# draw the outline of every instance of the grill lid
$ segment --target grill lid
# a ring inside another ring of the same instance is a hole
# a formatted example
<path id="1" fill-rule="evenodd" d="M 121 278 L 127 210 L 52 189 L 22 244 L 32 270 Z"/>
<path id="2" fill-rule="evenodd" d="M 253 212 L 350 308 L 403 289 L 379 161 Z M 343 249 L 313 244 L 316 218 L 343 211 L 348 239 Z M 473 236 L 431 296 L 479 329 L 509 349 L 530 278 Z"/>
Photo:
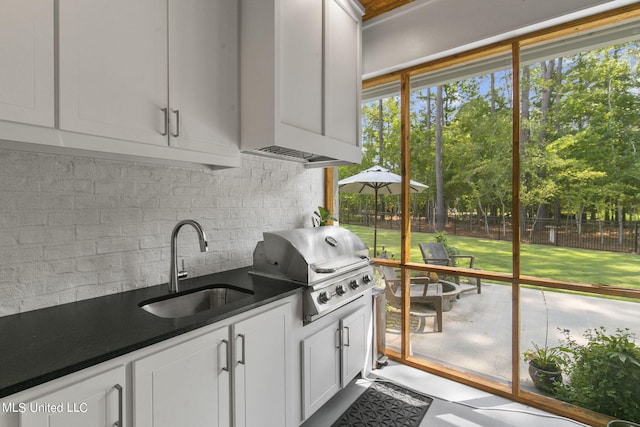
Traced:
<path id="1" fill-rule="evenodd" d="M 263 233 L 264 240 L 258 243 L 254 251 L 253 258 L 253 273 L 309 284 L 335 276 L 340 274 L 369 264 L 368 249 L 362 240 L 350 231 L 340 227 L 325 226 L 313 228 L 305 228 Z"/>

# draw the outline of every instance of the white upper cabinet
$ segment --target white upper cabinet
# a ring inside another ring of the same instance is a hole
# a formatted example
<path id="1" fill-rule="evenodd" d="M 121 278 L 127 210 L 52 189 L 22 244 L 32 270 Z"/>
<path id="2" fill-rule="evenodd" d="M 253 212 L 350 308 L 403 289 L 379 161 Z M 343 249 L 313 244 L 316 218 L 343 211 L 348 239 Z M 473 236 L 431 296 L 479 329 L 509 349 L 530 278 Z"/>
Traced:
<path id="1" fill-rule="evenodd" d="M 325 41 L 326 45 L 325 54 L 325 117 L 326 135 L 332 139 L 348 144 L 359 145 L 360 91 L 354 89 L 354 84 L 361 88 L 360 51 L 354 48 L 361 45 L 361 17 L 354 15 L 346 5 L 344 1 L 338 0 L 326 0 L 325 25 Z"/>
<path id="2" fill-rule="evenodd" d="M 359 121 L 361 82 L 360 77 L 362 8 L 355 0 L 241 0 L 241 11 L 241 150 L 289 151 L 305 157 L 314 155 L 307 166 L 322 166 L 328 162 L 341 163 L 358 163 L 361 159 L 360 125 Z"/>
<path id="3" fill-rule="evenodd" d="M 50 0 L 0 0 L 0 120 L 10 121 L 50 127 L 54 127 L 54 3 Z"/>
<path id="4" fill-rule="evenodd" d="M 59 65 L 60 99 L 60 129 L 70 131 L 159 145 L 167 145 L 162 109 L 167 107 L 167 25 L 166 2 L 159 0 L 144 0 L 132 2 L 128 0 L 61 0 L 59 13 L 60 41 Z"/>
<path id="5" fill-rule="evenodd" d="M 59 0 L 59 128 L 66 132 L 109 138 L 109 140 L 81 139 L 65 134 L 64 145 L 75 148 L 212 164 L 222 166 L 239 166 L 238 0 L 143 0 L 132 2 L 128 0 Z"/>
<path id="6" fill-rule="evenodd" d="M 187 149 L 208 152 L 212 151 L 232 155 L 238 153 L 239 135 L 239 65 L 238 2 L 234 0 L 171 0 L 169 12 L 169 75 L 170 145 Z"/>
<path id="7" fill-rule="evenodd" d="M 321 136 L 323 131 L 323 1 L 308 2 L 284 0 L 281 22 L 281 56 L 279 65 L 282 75 L 280 82 L 281 106 L 281 124 L 295 127 Z"/>

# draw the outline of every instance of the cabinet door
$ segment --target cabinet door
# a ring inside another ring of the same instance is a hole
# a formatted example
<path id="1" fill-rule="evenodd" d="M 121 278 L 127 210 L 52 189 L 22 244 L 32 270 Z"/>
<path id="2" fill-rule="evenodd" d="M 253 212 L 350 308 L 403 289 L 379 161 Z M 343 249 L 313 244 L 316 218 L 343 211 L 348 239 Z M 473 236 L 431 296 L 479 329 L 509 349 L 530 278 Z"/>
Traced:
<path id="1" fill-rule="evenodd" d="M 124 422 L 126 397 L 124 396 L 125 376 L 125 369 L 122 365 L 110 370 L 80 381 L 72 385 L 25 403 L 25 410 L 21 415 L 21 427 L 111 427 L 115 425 L 120 425 Z"/>
<path id="2" fill-rule="evenodd" d="M 334 323 L 304 340 L 302 344 L 303 360 L 303 419 L 307 418 L 323 405 L 341 388 L 340 377 L 340 332 L 338 323 Z"/>
<path id="3" fill-rule="evenodd" d="M 281 114 L 280 121 L 284 124 L 308 131 L 318 135 L 323 134 L 323 2 L 318 1 L 281 0 L 281 18 L 275 22 L 281 24 L 281 32 L 279 42 L 281 46 L 280 63 L 276 65 L 281 74 L 280 78 L 275 83 L 275 88 L 280 91 L 280 102 Z"/>
<path id="4" fill-rule="evenodd" d="M 51 127 L 54 125 L 54 2 L 47 0 L 0 0 L 0 120 L 5 120 Z"/>
<path id="5" fill-rule="evenodd" d="M 195 338 L 139 360 L 133 362 L 133 390 L 134 424 L 138 427 L 176 427 L 229 426 L 229 400 L 228 326 Z"/>
<path id="6" fill-rule="evenodd" d="M 330 138 L 353 145 L 359 145 L 360 88 L 361 82 L 360 68 L 361 56 L 361 18 L 358 12 L 354 11 L 347 0 L 326 0 L 325 13 L 325 119 L 325 135 Z"/>
<path id="7" fill-rule="evenodd" d="M 363 308 L 346 317 L 341 320 L 342 344 L 342 387 L 346 386 L 356 375 L 364 369 L 367 356 L 370 347 L 367 339 L 368 335 L 367 312 L 366 308 Z"/>
<path id="8" fill-rule="evenodd" d="M 291 313 L 290 305 L 286 304 L 247 320 L 240 322 L 233 326 L 234 346 L 234 423 L 236 427 L 285 426 L 290 425 L 287 409 L 292 398 L 287 386 L 291 362 L 290 357 Z"/>
<path id="9" fill-rule="evenodd" d="M 233 155 L 239 152 L 239 11 L 238 0 L 170 0 L 169 60 L 170 145 L 187 149 L 218 154 Z"/>
<path id="10" fill-rule="evenodd" d="M 141 0 L 133 2 L 129 0 L 59 0 L 59 112 L 60 128 L 64 130 L 167 146 L 167 136 L 163 136 L 165 120 L 162 109 L 167 107 L 167 14 L 166 0 Z"/>

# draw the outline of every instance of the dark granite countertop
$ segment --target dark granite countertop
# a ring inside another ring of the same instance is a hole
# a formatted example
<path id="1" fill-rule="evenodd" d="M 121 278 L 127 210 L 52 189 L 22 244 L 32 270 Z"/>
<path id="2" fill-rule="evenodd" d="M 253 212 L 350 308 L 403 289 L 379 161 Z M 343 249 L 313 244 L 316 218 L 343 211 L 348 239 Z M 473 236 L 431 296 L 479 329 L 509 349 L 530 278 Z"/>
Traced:
<path id="1" fill-rule="evenodd" d="M 167 339 L 294 294 L 300 290 L 301 286 L 292 283 L 249 275 L 249 267 L 180 281 L 180 291 L 215 284 L 227 284 L 255 291 L 253 295 L 220 308 L 177 319 L 164 319 L 146 312 L 137 306 L 140 302 L 169 293 L 167 284 L 120 293 L 8 316 L 0 317 L 0 398 L 4 397 Z"/>

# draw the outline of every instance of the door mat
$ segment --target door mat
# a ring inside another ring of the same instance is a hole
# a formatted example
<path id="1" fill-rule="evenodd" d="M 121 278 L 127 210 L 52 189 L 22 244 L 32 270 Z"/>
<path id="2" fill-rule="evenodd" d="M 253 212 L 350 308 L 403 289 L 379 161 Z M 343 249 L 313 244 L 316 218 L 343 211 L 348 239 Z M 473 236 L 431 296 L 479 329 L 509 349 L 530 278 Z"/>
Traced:
<path id="1" fill-rule="evenodd" d="M 392 383 L 386 383 L 374 382 L 341 416 L 331 427 L 418 427 L 434 399 L 412 391 Z"/>

